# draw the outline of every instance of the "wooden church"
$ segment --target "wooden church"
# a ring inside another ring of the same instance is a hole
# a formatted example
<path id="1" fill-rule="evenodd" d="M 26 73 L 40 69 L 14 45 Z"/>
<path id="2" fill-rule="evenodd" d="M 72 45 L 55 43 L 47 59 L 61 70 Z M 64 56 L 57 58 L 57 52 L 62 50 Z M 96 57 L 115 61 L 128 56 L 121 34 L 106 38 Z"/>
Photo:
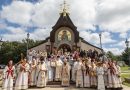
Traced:
<path id="1" fill-rule="evenodd" d="M 46 40 L 43 40 L 43 43 L 39 45 L 32 48 L 30 49 L 37 51 L 41 51 L 41 52 L 46 50 L 48 52 L 54 52 L 56 50 L 62 50 L 60 49 L 64 50 L 66 49 L 67 51 L 72 52 L 76 50 L 87 50 L 85 51 L 92 49 L 90 50 L 95 50 L 99 52 L 97 53 L 101 53 L 102 51 L 102 49 L 89 43 L 83 39 L 83 38 L 79 36 L 79 31 L 78 33 L 77 28 L 73 23 L 69 16 L 69 13 L 67 11 L 65 5 L 66 7 L 66 3 L 64 3 L 64 7 L 61 13 L 60 12 L 60 16 L 58 20 L 54 26 L 52 27 L 52 31 L 50 33 L 50 37 L 46 38 Z"/>

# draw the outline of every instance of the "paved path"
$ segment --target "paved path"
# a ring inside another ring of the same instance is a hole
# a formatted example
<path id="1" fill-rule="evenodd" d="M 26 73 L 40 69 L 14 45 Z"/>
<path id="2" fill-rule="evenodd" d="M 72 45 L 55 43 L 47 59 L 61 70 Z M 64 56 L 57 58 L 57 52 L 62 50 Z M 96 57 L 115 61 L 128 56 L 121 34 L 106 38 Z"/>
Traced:
<path id="1" fill-rule="evenodd" d="M 49 85 L 48 87 L 44 88 L 35 88 L 37 89 L 33 88 L 28 90 L 97 90 L 95 89 L 82 88 L 76 88 L 72 86 L 68 87 L 62 87 L 59 85 Z"/>
<path id="2" fill-rule="evenodd" d="M 98 89 L 94 89 L 84 88 L 76 88 L 72 86 L 70 87 L 62 87 L 58 85 L 51 85 L 53 86 L 49 86 L 45 88 L 30 88 L 27 90 L 96 90 Z M 123 90 L 130 90 L 130 87 L 124 86 L 123 85 Z M 1 87 L 0 90 L 2 90 Z"/>
<path id="3" fill-rule="evenodd" d="M 30 90 L 98 90 L 96 89 L 85 88 L 81 88 L 69 87 L 64 88 L 62 87 L 57 86 L 59 87 L 55 86 L 51 87 L 53 86 L 44 88 L 39 88 L 27 89 Z M 123 90 L 130 90 L 130 87 L 124 86 L 123 85 Z"/>

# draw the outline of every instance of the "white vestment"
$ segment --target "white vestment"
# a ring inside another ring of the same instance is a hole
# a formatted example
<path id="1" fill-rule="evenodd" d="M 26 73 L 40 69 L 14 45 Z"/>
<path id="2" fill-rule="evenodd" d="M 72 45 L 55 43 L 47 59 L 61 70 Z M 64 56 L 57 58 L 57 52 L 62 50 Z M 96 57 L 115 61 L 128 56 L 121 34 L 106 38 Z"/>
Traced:
<path id="1" fill-rule="evenodd" d="M 59 58 L 56 62 L 56 66 L 55 79 L 57 81 L 61 81 L 61 77 L 62 65 L 63 63 Z"/>
<path id="2" fill-rule="evenodd" d="M 107 64 L 103 64 L 104 72 L 104 76 L 103 74 L 104 77 L 104 81 L 106 87 L 108 84 L 108 80 L 107 71 L 108 69 Z"/>
<path id="3" fill-rule="evenodd" d="M 18 71 L 18 76 L 16 80 L 15 86 L 15 90 L 22 89 L 27 89 L 28 87 L 28 82 L 29 68 L 30 68 L 28 63 L 24 64 L 26 65 L 19 64 L 18 69 L 19 73 Z M 25 69 L 21 69 L 21 67 L 25 67 Z"/>
<path id="4" fill-rule="evenodd" d="M 68 64 L 64 65 L 62 67 L 62 77 L 61 82 L 62 80 L 61 85 L 64 86 L 69 86 L 70 84 L 70 65 Z"/>
<path id="5" fill-rule="evenodd" d="M 98 83 L 98 90 L 105 90 L 105 86 L 104 79 L 103 74 L 104 76 L 104 71 L 103 67 L 97 67 L 97 71 Z"/>
<path id="6" fill-rule="evenodd" d="M 47 73 L 48 81 L 53 81 L 53 71 L 51 65 L 51 61 L 47 61 Z"/>
<path id="7" fill-rule="evenodd" d="M 71 80 L 75 82 L 76 80 L 76 66 L 77 62 L 78 61 L 74 62 L 74 64 L 72 68 L 72 76 Z"/>
<path id="8" fill-rule="evenodd" d="M 47 70 L 46 63 L 44 62 L 40 64 L 37 69 L 38 70 L 38 74 L 37 87 L 45 87 L 47 82 L 46 78 L 47 80 Z"/>
<path id="9" fill-rule="evenodd" d="M 83 75 L 82 66 L 83 66 L 82 62 L 78 62 L 76 65 L 76 87 L 83 87 Z"/>
<path id="10" fill-rule="evenodd" d="M 6 66 L 4 70 L 4 79 L 3 83 L 2 90 L 13 90 L 13 79 L 15 75 L 15 67 L 14 66 L 10 67 Z"/>
<path id="11" fill-rule="evenodd" d="M 90 73 L 91 83 L 92 88 L 94 85 L 94 87 L 97 86 L 97 82 L 96 71 L 96 66 L 94 64 L 94 67 L 90 67 L 90 71 L 91 75 Z"/>
<path id="12" fill-rule="evenodd" d="M 122 88 L 122 84 L 121 75 L 121 70 L 119 65 L 116 65 L 117 70 L 116 71 L 118 84 L 117 82 L 118 87 L 117 85 L 118 88 Z"/>
<path id="13" fill-rule="evenodd" d="M 108 83 L 107 87 L 110 88 L 117 88 L 118 86 L 117 74 L 116 71 L 115 66 L 110 66 L 112 67 L 109 67 L 107 71 L 108 71 Z"/>
<path id="14" fill-rule="evenodd" d="M 84 65 L 84 87 L 90 87 L 90 73 L 89 68 L 88 66 L 88 70 Z"/>
<path id="15" fill-rule="evenodd" d="M 36 76 L 35 78 L 36 74 L 36 64 L 32 65 L 31 66 L 31 70 L 30 75 L 29 79 L 30 77 L 30 85 L 32 86 L 36 85 Z"/>

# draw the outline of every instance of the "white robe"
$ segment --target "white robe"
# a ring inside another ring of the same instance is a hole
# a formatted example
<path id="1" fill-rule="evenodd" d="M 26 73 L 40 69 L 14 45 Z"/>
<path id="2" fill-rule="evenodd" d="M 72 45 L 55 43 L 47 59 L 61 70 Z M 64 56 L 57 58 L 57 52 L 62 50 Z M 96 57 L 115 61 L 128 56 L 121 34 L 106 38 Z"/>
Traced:
<path id="1" fill-rule="evenodd" d="M 74 62 L 74 64 L 72 68 L 72 77 L 71 79 L 74 83 L 76 80 L 76 66 L 77 62 L 78 61 Z"/>
<path id="2" fill-rule="evenodd" d="M 31 66 L 30 79 L 30 85 L 32 86 L 36 85 L 36 76 L 35 78 L 36 74 L 36 65 L 31 65 Z"/>
<path id="3" fill-rule="evenodd" d="M 96 71 L 96 66 L 92 67 L 90 67 L 90 71 L 91 75 L 90 74 L 91 81 L 91 85 L 92 87 L 95 86 L 93 87 L 97 86 L 97 82 Z"/>
<path id="4" fill-rule="evenodd" d="M 39 71 L 38 74 L 37 87 L 45 87 L 47 82 L 47 70 L 46 63 L 44 62 L 41 64 L 40 64 L 37 70 Z"/>
<path id="5" fill-rule="evenodd" d="M 82 62 L 78 62 L 76 65 L 76 87 L 83 87 L 83 75 L 82 66 L 83 66 Z"/>
<path id="6" fill-rule="evenodd" d="M 62 68 L 62 77 L 61 82 L 62 80 L 61 85 L 64 86 L 69 86 L 70 84 L 70 65 L 68 63 L 67 65 L 63 65 Z"/>
<path id="7" fill-rule="evenodd" d="M 53 72 L 50 62 L 51 64 L 51 61 L 47 61 L 47 73 L 48 81 L 53 81 Z"/>
<path id="8" fill-rule="evenodd" d="M 20 69 L 22 65 L 23 64 L 19 64 L 18 69 L 19 71 L 18 76 L 16 80 L 15 86 L 15 90 L 22 89 L 27 89 L 28 87 L 28 82 L 29 68 L 30 68 L 28 63 L 27 63 L 23 66 L 25 66 L 25 70 L 20 70 Z"/>
<path id="9" fill-rule="evenodd" d="M 35 79 L 36 81 L 35 80 L 36 84 L 37 84 L 39 71 L 40 65 L 39 63 L 36 67 Z"/>
<path id="10" fill-rule="evenodd" d="M 84 65 L 84 87 L 90 87 L 90 78 L 89 69 L 87 73 L 86 68 Z"/>
<path id="11" fill-rule="evenodd" d="M 57 81 L 61 81 L 61 77 L 62 65 L 63 63 L 60 59 L 56 61 L 56 66 L 55 79 Z"/>
<path id="12" fill-rule="evenodd" d="M 107 71 L 108 69 L 107 64 L 103 64 L 104 72 L 104 76 L 103 74 L 104 78 L 104 81 L 106 88 L 108 84 L 108 80 Z"/>
<path id="13" fill-rule="evenodd" d="M 10 69 L 7 65 L 4 70 L 4 79 L 3 83 L 2 90 L 13 90 L 13 82 L 14 84 L 13 79 L 15 76 L 15 67 L 14 66 L 11 68 Z"/>
<path id="14" fill-rule="evenodd" d="M 118 84 L 117 82 L 118 87 L 117 85 L 118 88 L 122 88 L 122 81 L 120 76 L 121 74 L 121 70 L 119 65 L 116 65 L 117 71 L 116 69 L 117 78 Z"/>
<path id="15" fill-rule="evenodd" d="M 108 68 L 108 86 L 106 87 L 111 88 L 117 88 L 118 86 L 118 82 L 116 72 L 116 68 L 114 71 L 115 73 L 114 74 L 110 72 L 112 71 Z M 115 68 L 114 65 L 113 67 Z M 111 68 L 111 67 L 110 66 L 110 68 Z"/>
<path id="16" fill-rule="evenodd" d="M 97 71 L 98 83 L 98 90 L 105 90 L 105 86 L 104 79 L 103 74 L 104 76 L 104 71 L 103 67 L 97 67 Z"/>

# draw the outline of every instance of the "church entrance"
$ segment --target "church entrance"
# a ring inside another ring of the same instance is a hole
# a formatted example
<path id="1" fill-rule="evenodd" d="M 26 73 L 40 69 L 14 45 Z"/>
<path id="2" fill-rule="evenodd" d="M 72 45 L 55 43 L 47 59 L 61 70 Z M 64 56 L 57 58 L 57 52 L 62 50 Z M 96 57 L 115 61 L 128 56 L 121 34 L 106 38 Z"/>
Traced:
<path id="1" fill-rule="evenodd" d="M 59 46 L 58 50 L 63 50 L 63 52 L 71 52 L 71 49 L 69 45 L 67 44 L 63 44 Z"/>

